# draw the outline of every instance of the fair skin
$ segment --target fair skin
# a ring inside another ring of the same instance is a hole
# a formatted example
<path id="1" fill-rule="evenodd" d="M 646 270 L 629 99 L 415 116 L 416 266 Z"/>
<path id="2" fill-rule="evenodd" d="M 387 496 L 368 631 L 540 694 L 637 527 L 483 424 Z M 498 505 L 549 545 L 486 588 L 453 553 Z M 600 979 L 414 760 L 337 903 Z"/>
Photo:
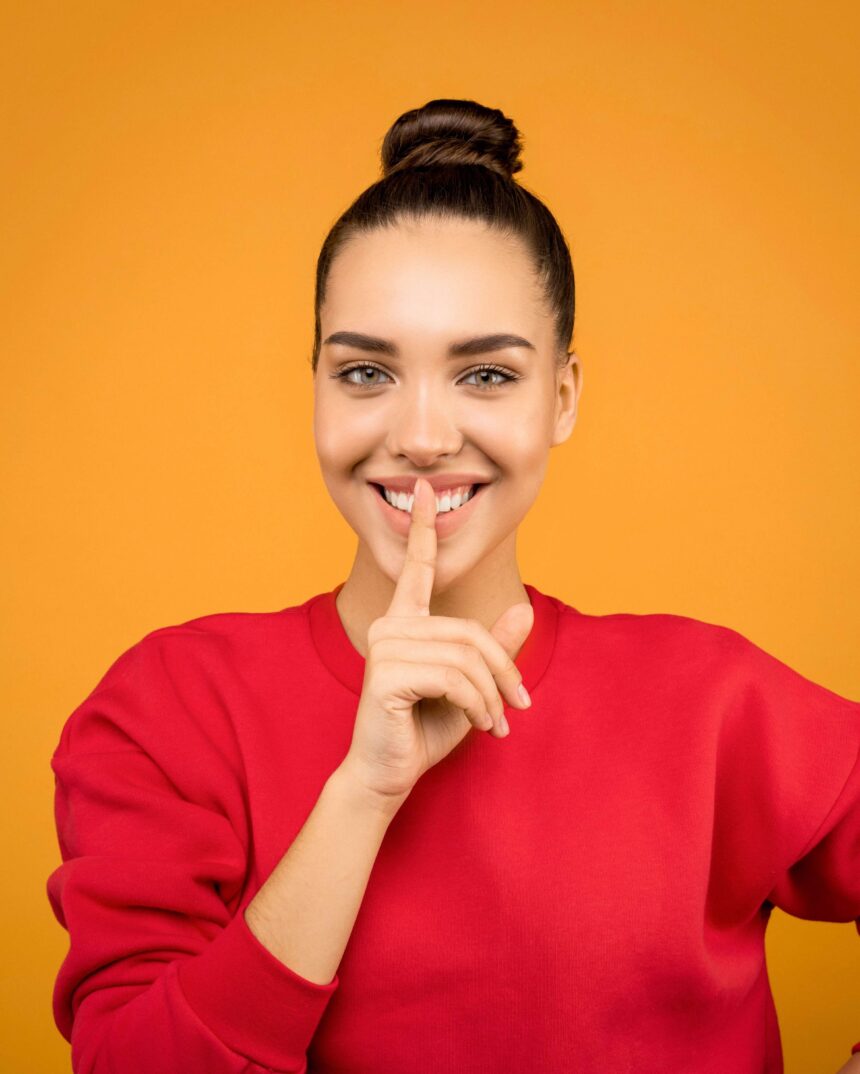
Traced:
<path id="1" fill-rule="evenodd" d="M 367 479 L 378 476 L 432 476 L 458 472 L 476 473 L 487 481 L 467 522 L 439 542 L 429 614 L 475 619 L 488 629 L 510 605 L 528 601 L 516 559 L 517 528 L 539 494 L 551 450 L 572 435 L 582 384 L 581 363 L 571 352 L 562 366 L 556 360 L 553 316 L 543 299 L 527 253 L 520 243 L 474 221 L 401 222 L 360 236 L 339 252 L 330 272 L 326 300 L 320 312 L 322 341 L 337 332 L 359 333 L 392 342 L 398 353 L 372 352 L 350 344 L 323 342 L 315 375 L 314 436 L 322 475 L 331 497 L 360 540 L 352 567 L 337 600 L 337 609 L 352 644 L 366 658 L 368 627 L 389 607 L 405 560 L 407 540 L 387 524 Z M 532 344 L 449 358 L 449 346 L 472 338 L 499 334 L 515 335 Z M 354 370 L 338 380 L 332 374 L 349 364 Z M 489 362 L 505 372 L 476 371 Z"/>

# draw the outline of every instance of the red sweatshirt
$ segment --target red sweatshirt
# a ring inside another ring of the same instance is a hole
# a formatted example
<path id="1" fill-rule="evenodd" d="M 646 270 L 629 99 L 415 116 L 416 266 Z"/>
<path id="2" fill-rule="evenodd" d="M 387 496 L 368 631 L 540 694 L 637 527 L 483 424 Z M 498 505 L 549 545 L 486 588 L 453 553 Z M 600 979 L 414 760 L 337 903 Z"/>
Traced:
<path id="1" fill-rule="evenodd" d="M 56 779 L 56 819 L 62 862 L 46 881 L 51 908 L 71 939 L 54 987 L 54 1016 L 79 1074 L 248 1074 L 269 1071 L 323 1074 L 495 1074 L 517 1071 L 635 1074 L 778 1074 L 783 1070 L 779 1031 L 765 964 L 764 934 L 773 905 L 799 918 L 860 923 L 860 704 L 813 683 L 730 628 L 672 614 L 585 614 L 527 585 L 536 621 L 516 661 L 534 703 L 528 711 L 505 707 L 512 734 L 502 741 L 476 729 L 421 779 L 388 827 L 337 976 L 324 986 L 297 975 L 257 941 L 241 913 L 296 837 L 329 777 L 349 749 L 365 666 L 336 613 L 336 589 L 276 612 L 213 614 L 154 630 L 121 655 L 65 723 L 51 763 Z"/>

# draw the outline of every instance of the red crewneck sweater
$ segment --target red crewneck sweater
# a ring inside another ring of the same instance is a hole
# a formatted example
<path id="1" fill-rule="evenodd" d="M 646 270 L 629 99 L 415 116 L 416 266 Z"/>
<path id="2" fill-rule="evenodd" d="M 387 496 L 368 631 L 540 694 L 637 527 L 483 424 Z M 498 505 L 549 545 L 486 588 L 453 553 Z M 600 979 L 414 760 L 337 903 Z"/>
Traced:
<path id="1" fill-rule="evenodd" d="M 54 987 L 54 1016 L 79 1074 L 255 1074 L 265 1071 L 335 1074 L 503 1074 L 538 1071 L 559 1074 L 779 1074 L 783 1069 L 778 1025 L 766 970 L 764 936 L 773 905 L 800 918 L 860 923 L 860 705 L 810 681 L 730 628 L 674 614 L 584 614 L 528 585 L 535 623 L 516 661 L 534 704 L 526 711 L 505 706 L 512 733 L 502 741 L 475 730 L 420 780 L 385 834 L 338 974 L 325 986 L 296 975 L 255 938 L 241 912 L 289 847 L 350 744 L 365 662 L 348 639 L 334 603 L 341 586 L 276 612 L 213 614 L 152 631 L 120 656 L 66 722 L 53 757 L 56 820 L 62 861 L 46 881 L 51 908 L 71 939 Z"/>

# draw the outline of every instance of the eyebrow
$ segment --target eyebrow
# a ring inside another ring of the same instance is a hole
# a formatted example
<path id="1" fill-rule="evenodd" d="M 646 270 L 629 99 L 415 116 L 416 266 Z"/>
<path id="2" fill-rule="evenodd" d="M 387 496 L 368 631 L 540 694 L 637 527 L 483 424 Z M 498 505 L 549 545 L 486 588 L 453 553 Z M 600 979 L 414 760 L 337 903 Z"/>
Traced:
<path id="1" fill-rule="evenodd" d="M 472 356 L 509 348 L 527 348 L 533 351 L 537 350 L 532 343 L 520 336 L 506 333 L 496 333 L 453 343 L 448 347 L 448 358 Z M 399 354 L 397 346 L 391 341 L 362 333 L 350 331 L 337 331 L 323 340 L 324 344 L 339 344 L 374 353 L 395 357 Z"/>

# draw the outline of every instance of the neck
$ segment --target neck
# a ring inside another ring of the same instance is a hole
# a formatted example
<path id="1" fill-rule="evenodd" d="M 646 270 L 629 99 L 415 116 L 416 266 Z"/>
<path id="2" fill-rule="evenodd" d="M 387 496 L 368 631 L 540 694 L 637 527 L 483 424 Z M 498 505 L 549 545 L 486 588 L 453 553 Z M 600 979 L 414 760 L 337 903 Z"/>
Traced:
<path id="1" fill-rule="evenodd" d="M 433 615 L 476 620 L 489 630 L 500 616 L 513 604 L 530 601 L 521 579 L 515 553 L 516 531 L 487 557 L 465 574 L 447 581 L 443 553 L 437 556 L 437 569 L 429 611 Z M 350 573 L 337 597 L 337 610 L 351 643 L 363 657 L 367 657 L 367 632 L 371 623 L 386 614 L 396 588 L 396 582 L 382 572 L 365 544 L 360 542 Z"/>

